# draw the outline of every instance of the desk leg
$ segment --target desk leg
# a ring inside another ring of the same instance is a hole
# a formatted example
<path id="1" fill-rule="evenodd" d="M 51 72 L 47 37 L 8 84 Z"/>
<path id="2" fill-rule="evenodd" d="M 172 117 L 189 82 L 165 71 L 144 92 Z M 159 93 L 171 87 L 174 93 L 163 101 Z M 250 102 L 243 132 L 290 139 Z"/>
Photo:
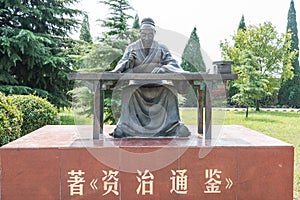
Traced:
<path id="1" fill-rule="evenodd" d="M 93 131 L 93 139 L 99 139 L 99 134 L 103 134 L 103 129 L 104 113 L 103 115 L 104 109 L 104 91 L 100 88 L 102 88 L 102 83 L 99 81 L 94 81 L 94 112 Z"/>
<path id="2" fill-rule="evenodd" d="M 210 92 L 211 88 L 211 84 L 210 83 L 206 83 L 206 95 L 205 114 L 205 139 L 211 139 L 212 135 L 212 106 Z"/>
<path id="3" fill-rule="evenodd" d="M 199 134 L 203 134 L 203 115 L 204 99 L 204 91 L 200 89 L 200 86 L 198 85 L 196 86 L 197 92 L 198 108 L 198 132 Z"/>

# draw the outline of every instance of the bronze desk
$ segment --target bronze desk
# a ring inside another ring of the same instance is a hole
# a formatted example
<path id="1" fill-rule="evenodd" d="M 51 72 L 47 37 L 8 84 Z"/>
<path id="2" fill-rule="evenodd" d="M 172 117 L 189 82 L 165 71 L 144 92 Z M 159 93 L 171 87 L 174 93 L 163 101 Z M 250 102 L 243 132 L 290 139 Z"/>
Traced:
<path id="1" fill-rule="evenodd" d="M 171 80 L 169 81 L 184 80 L 188 81 L 197 89 L 198 109 L 198 133 L 203 135 L 203 108 L 205 105 L 205 133 L 204 135 L 206 139 L 211 139 L 212 111 L 212 107 L 210 95 L 209 84 L 215 81 L 222 81 L 226 84 L 226 80 L 233 80 L 237 79 L 237 74 L 220 74 L 194 73 L 164 73 L 160 74 L 142 73 L 120 73 L 104 72 L 102 73 L 74 73 L 69 75 L 69 80 L 77 80 L 92 81 L 94 84 L 94 111 L 93 134 L 93 139 L 99 139 L 99 134 L 103 134 L 104 106 L 104 92 L 106 88 L 106 83 L 111 82 L 116 82 L 121 79 L 124 80 Z M 203 82 L 205 85 L 205 90 L 201 89 L 199 82 Z"/>

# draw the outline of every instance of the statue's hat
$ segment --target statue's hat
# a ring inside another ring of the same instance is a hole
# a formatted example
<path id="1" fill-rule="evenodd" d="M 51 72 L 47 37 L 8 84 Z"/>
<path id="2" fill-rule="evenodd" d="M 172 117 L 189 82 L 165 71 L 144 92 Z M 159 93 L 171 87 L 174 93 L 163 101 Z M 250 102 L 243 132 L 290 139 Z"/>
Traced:
<path id="1" fill-rule="evenodd" d="M 141 25 L 140 29 L 150 28 L 155 30 L 155 23 L 153 19 L 149 17 L 142 19 L 141 24 Z"/>

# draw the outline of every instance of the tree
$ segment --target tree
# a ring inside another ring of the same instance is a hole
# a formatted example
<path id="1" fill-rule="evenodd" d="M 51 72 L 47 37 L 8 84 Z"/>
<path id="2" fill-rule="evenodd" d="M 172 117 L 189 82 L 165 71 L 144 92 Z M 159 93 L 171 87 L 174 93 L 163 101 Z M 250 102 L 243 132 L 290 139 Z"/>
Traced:
<path id="1" fill-rule="evenodd" d="M 197 36 L 197 29 L 195 26 L 192 32 L 189 39 L 187 45 L 186 45 L 182 55 L 182 60 L 181 67 L 185 70 L 193 72 L 205 72 L 206 70 L 205 64 L 203 60 L 198 34 Z"/>
<path id="2" fill-rule="evenodd" d="M 231 105 L 235 105 L 235 103 L 236 102 L 232 101 L 232 97 L 237 94 L 239 93 L 238 88 L 233 85 L 234 83 L 234 81 L 228 81 L 227 84 L 228 95 L 227 99 L 227 103 Z M 239 24 L 237 31 L 245 31 L 247 28 L 245 22 L 244 16 L 243 14 Z M 239 63 L 236 63 L 236 65 L 239 65 Z"/>
<path id="3" fill-rule="evenodd" d="M 128 19 L 132 18 L 132 16 L 126 13 L 128 11 L 133 9 L 127 0 L 103 0 L 99 2 L 105 5 L 107 5 L 110 11 L 109 13 L 109 17 L 104 20 L 99 20 L 103 22 L 102 26 L 108 28 L 108 32 L 107 30 L 104 37 L 114 36 L 118 38 L 119 39 L 125 39 L 126 35 L 127 34 L 125 34 L 128 29 Z"/>
<path id="4" fill-rule="evenodd" d="M 68 100 L 67 91 L 72 87 L 72 83 L 67 79 L 68 73 L 72 72 L 72 60 L 66 53 L 72 47 L 75 42 L 67 38 L 69 33 L 77 27 L 79 23 L 75 18 L 82 13 L 78 10 L 68 8 L 68 5 L 75 3 L 78 0 L 64 0 L 60 1 L 54 0 L 45 1 L 41 0 L 32 1 L 26 0 L 2 0 L 0 3 L 0 58 L 0 90 L 6 93 L 25 94 L 33 93 L 42 97 L 47 97 L 51 102 L 58 106 L 64 106 L 68 105 Z"/>
<path id="5" fill-rule="evenodd" d="M 239 30 L 246 30 L 246 26 L 244 16 L 243 14 L 239 24 L 238 29 Z"/>
<path id="6" fill-rule="evenodd" d="M 233 96 L 233 100 L 237 102 L 238 104 L 247 108 L 246 116 L 248 116 L 248 108 L 256 103 L 256 106 L 259 106 L 258 102 L 263 98 L 271 95 L 278 90 L 280 86 L 280 82 L 278 79 L 285 81 L 293 77 L 292 69 L 292 61 L 295 55 L 295 52 L 287 52 L 291 45 L 291 34 L 278 34 L 274 26 L 270 22 L 266 22 L 257 26 L 250 26 L 244 31 L 238 31 L 236 35 L 231 39 L 234 41 L 234 45 L 230 45 L 228 40 L 223 41 L 220 45 L 223 56 L 225 60 L 231 60 L 235 63 L 232 67 L 233 73 L 238 74 L 239 78 L 234 81 L 234 85 L 238 90 L 240 92 Z"/>
<path id="7" fill-rule="evenodd" d="M 181 66 L 184 70 L 194 72 L 204 72 L 206 71 L 206 67 L 202 56 L 200 44 L 198 35 L 197 34 L 197 29 L 198 28 L 194 27 L 190 35 L 190 37 L 185 47 L 182 55 L 182 59 Z M 195 97 L 195 91 L 191 88 L 188 93 L 184 96 L 185 100 L 183 104 L 183 106 L 188 107 L 193 107 L 197 105 L 197 101 Z"/>
<path id="8" fill-rule="evenodd" d="M 84 17 L 80 31 L 80 37 L 79 35 L 80 40 L 82 40 L 88 43 L 92 43 L 93 42 L 92 37 L 90 32 L 90 28 L 88 15 L 84 15 Z"/>
<path id="9" fill-rule="evenodd" d="M 99 45 L 92 44 L 90 50 L 85 54 L 78 58 L 77 64 L 81 67 L 76 71 L 85 72 L 94 72 L 109 71 L 113 69 L 121 58 L 128 44 L 138 39 L 138 30 L 134 29 L 129 29 L 127 21 L 131 16 L 124 16 L 124 11 L 130 8 L 131 9 L 127 1 L 121 0 L 113 0 L 109 1 L 102 1 L 100 2 L 110 6 L 110 18 L 101 21 L 106 22 L 102 25 L 107 28 L 106 32 L 103 32 L 104 37 L 100 41 Z M 73 104 L 80 115 L 91 115 L 93 112 L 93 86 L 89 83 L 77 82 L 76 87 L 69 92 L 73 95 Z M 104 122 L 107 124 L 115 124 L 116 122 L 112 111 L 112 107 L 118 107 L 121 103 L 112 99 L 112 91 L 108 90 L 105 94 L 104 107 Z"/>
<path id="10" fill-rule="evenodd" d="M 131 28 L 136 29 L 138 29 L 139 31 L 140 27 L 140 22 L 138 14 L 136 14 L 134 20 L 133 27 Z"/>
<path id="11" fill-rule="evenodd" d="M 126 40 L 117 39 L 113 38 L 107 38 L 99 45 L 94 45 L 94 44 L 90 46 L 90 51 L 77 60 L 80 67 L 77 71 L 82 72 L 98 72 L 109 71 L 113 69 L 121 58 L 128 44 L 134 41 L 138 38 L 138 32 L 135 30 L 129 30 L 125 32 L 127 35 Z M 88 116 L 93 114 L 93 85 L 88 82 L 77 82 L 76 87 L 69 93 L 73 95 L 73 105 L 76 111 L 78 111 L 79 115 L 88 115 Z M 120 102 L 118 100 L 112 99 L 112 90 L 108 90 L 105 92 L 104 111 L 104 122 L 107 124 L 116 124 L 115 113 L 117 118 L 118 116 L 118 109 L 115 109 L 113 114 L 112 107 L 117 108 L 120 106 Z"/>
<path id="12" fill-rule="evenodd" d="M 290 7 L 288 13 L 287 33 L 288 32 L 290 32 L 292 36 L 292 43 L 290 48 L 289 51 L 297 51 L 297 53 L 294 59 L 293 60 L 292 65 L 294 69 L 293 71 L 294 73 L 294 78 L 291 80 L 289 80 L 284 83 L 282 83 L 282 87 L 280 88 L 279 95 L 279 103 L 282 105 L 288 105 L 294 107 L 300 107 L 300 76 L 299 55 L 299 44 L 298 33 L 296 17 L 296 11 L 294 6 L 294 2 L 295 1 L 291 0 Z"/>

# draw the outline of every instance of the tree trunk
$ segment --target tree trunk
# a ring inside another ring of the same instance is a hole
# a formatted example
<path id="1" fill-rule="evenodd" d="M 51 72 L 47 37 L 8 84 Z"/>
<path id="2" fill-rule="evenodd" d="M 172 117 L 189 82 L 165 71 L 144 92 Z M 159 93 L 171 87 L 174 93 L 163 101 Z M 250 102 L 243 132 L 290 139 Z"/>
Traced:
<path id="1" fill-rule="evenodd" d="M 260 111 L 259 106 L 260 108 L 260 105 L 259 100 L 256 100 L 256 111 Z"/>
<path id="2" fill-rule="evenodd" d="M 248 105 L 246 108 L 246 118 L 248 118 Z"/>

